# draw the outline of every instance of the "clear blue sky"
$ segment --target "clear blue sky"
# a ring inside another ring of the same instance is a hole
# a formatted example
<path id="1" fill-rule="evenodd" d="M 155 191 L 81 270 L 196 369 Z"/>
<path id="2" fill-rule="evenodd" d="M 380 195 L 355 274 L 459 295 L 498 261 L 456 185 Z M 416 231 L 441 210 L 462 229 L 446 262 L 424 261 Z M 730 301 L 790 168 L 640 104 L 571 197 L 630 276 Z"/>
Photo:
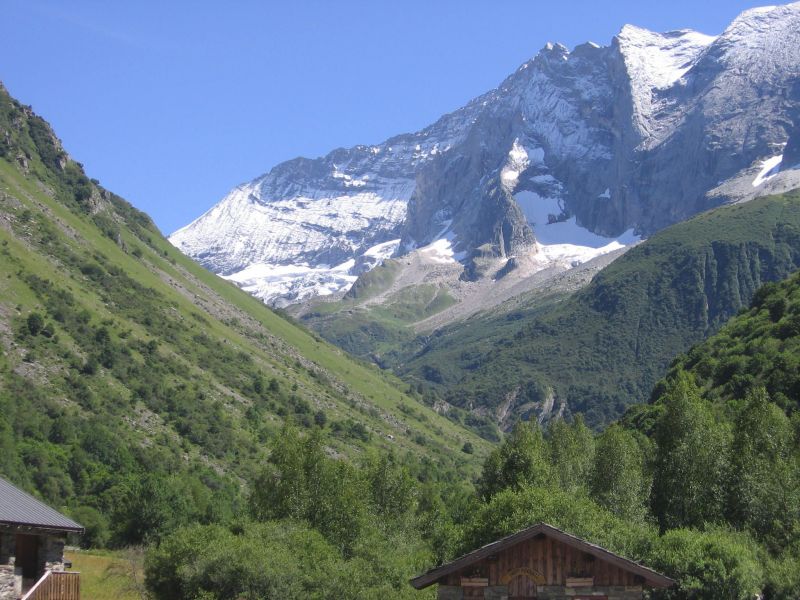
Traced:
<path id="1" fill-rule="evenodd" d="M 232 186 L 256 177 L 279 162 L 298 156 L 318 156 L 338 147 L 379 142 L 394 134 L 417 130 L 497 84 L 550 40 L 573 46 L 588 40 L 606 45 L 623 24 L 630 23 L 660 31 L 687 27 L 716 35 L 742 10 L 765 2 L 726 0 L 656 2 L 649 0 L 482 0 L 354 0 L 230 1 L 2 0 L 0 31 L 0 77 L 12 94 L 50 121 L 73 157 L 85 164 L 88 174 L 150 214 L 165 234 L 187 223 L 219 200 Z"/>

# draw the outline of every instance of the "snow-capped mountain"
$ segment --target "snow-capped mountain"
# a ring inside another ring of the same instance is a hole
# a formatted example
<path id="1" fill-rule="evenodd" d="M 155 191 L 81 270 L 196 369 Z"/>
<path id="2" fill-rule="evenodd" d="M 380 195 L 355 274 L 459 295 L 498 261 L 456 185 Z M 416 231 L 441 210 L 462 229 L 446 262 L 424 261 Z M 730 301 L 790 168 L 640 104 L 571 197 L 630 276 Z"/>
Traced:
<path id="1" fill-rule="evenodd" d="M 397 136 L 379 145 L 336 150 L 321 158 L 289 160 L 249 183 L 239 186 L 212 209 L 170 237 L 172 243 L 211 270 L 233 280 L 266 301 L 281 304 L 348 289 L 357 276 L 390 255 L 402 255 L 421 247 L 446 248 L 448 255 L 464 262 L 464 279 L 498 275 L 480 268 L 483 259 L 561 255 L 547 245 L 583 245 L 591 237 L 593 249 L 630 241 L 719 204 L 749 198 L 767 191 L 800 185 L 800 171 L 788 168 L 800 162 L 800 3 L 747 10 L 716 38 L 689 30 L 657 33 L 626 25 L 607 47 L 588 42 L 572 49 L 550 43 L 496 88 L 419 132 Z"/>

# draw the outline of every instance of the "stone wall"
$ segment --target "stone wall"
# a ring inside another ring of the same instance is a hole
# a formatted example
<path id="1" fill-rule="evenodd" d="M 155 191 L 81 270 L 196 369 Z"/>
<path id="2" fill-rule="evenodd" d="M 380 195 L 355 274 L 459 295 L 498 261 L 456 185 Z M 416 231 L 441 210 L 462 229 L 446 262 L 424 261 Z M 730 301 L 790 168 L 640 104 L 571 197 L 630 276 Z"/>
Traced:
<path id="1" fill-rule="evenodd" d="M 45 536 L 40 539 L 39 556 L 40 567 L 44 570 L 63 571 L 64 567 L 63 551 L 65 542 L 64 538 L 52 536 Z"/>
<path id="2" fill-rule="evenodd" d="M 0 531 L 0 600 L 15 600 L 21 596 L 22 588 L 22 569 L 16 566 L 16 531 Z M 41 573 L 47 570 L 64 571 L 63 552 L 65 537 L 57 535 L 39 535 L 38 569 Z"/>
<path id="3" fill-rule="evenodd" d="M 437 596 L 438 600 L 462 600 L 464 596 L 462 587 L 458 586 L 438 585 L 438 592 Z"/>
<path id="4" fill-rule="evenodd" d="M 14 533 L 4 531 L 0 531 L 0 600 L 16 600 L 21 594 L 21 590 L 22 580 L 21 575 L 15 567 L 15 556 L 16 550 L 15 537 Z"/>
<path id="5" fill-rule="evenodd" d="M 0 600 L 15 600 L 21 596 L 22 586 L 22 580 L 21 573 L 12 565 L 0 565 Z"/>
<path id="6" fill-rule="evenodd" d="M 508 597 L 508 590 L 507 586 L 502 585 L 500 586 L 490 586 L 484 589 L 484 600 L 506 600 Z"/>

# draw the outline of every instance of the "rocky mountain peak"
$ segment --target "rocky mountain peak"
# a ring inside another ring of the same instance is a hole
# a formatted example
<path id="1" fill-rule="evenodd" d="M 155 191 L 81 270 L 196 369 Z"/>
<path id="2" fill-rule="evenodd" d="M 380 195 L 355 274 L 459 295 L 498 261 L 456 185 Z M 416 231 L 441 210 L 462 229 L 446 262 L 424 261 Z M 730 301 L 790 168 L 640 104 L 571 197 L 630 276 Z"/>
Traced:
<path id="1" fill-rule="evenodd" d="M 768 188 L 753 183 L 763 161 L 776 159 L 800 126 L 800 3 L 745 11 L 718 37 L 686 29 L 660 33 L 626 24 L 607 47 L 588 42 L 571 50 L 551 42 L 496 87 L 417 133 L 399 135 L 377 145 L 335 150 L 323 158 L 290 160 L 250 183 L 238 187 L 210 211 L 171 236 L 172 242 L 215 272 L 222 273 L 265 300 L 280 304 L 346 290 L 361 272 L 388 256 L 415 252 L 441 240 L 464 265 L 467 277 L 493 276 L 473 262 L 547 255 L 541 240 L 564 245 L 587 237 L 580 231 L 612 241 L 628 231 L 646 234 L 718 204 L 745 199 Z"/>
<path id="2" fill-rule="evenodd" d="M 563 58 L 569 54 L 569 49 L 563 44 L 556 42 L 547 42 L 538 54 L 546 58 Z"/>
<path id="3" fill-rule="evenodd" d="M 800 1 L 781 5 L 757 7 L 746 10 L 739 14 L 724 31 L 721 37 L 725 39 L 743 39 L 755 34 L 768 33 L 773 26 L 784 30 L 792 27 L 793 20 L 800 17 Z"/>

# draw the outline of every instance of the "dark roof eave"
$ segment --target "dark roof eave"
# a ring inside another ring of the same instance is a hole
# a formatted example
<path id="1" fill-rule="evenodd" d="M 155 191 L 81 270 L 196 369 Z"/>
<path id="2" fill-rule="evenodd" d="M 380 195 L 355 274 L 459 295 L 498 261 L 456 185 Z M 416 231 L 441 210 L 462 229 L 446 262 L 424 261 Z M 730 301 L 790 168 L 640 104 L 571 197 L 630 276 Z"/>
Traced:
<path id="1" fill-rule="evenodd" d="M 435 568 L 409 581 L 415 589 L 422 589 L 431 585 L 443 577 L 502 550 L 540 534 L 548 535 L 571 546 L 576 547 L 596 557 L 616 565 L 625 570 L 641 576 L 650 587 L 667 588 L 674 586 L 676 582 L 672 579 L 635 562 L 613 553 L 601 547 L 574 536 L 545 523 L 541 523 L 507 536 L 460 557 L 444 565 Z"/>
<path id="2" fill-rule="evenodd" d="M 45 532 L 81 533 L 80 534 L 85 533 L 85 528 L 81 527 L 74 527 L 60 526 L 46 525 L 13 521 L 0 521 L 0 527 L 7 527 L 15 529 L 19 529 L 21 528 Z"/>

